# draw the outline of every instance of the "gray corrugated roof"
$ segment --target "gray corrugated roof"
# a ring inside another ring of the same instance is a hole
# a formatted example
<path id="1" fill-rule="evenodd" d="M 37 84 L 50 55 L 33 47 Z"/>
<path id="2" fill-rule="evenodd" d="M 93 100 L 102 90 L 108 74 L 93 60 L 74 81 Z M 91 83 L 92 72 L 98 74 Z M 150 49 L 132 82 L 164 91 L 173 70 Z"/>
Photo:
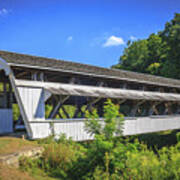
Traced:
<path id="1" fill-rule="evenodd" d="M 180 80 L 178 80 L 156 76 L 133 72 L 122 70 L 111 69 L 105 68 L 89 65 L 79 63 L 75 63 L 70 61 L 66 61 L 57 59 L 48 58 L 35 56 L 22 54 L 11 52 L 4 51 L 0 51 L 0 57 L 7 61 L 11 66 L 21 65 L 24 66 L 31 66 L 39 68 L 49 68 L 60 71 L 68 71 L 85 74 L 88 74 L 96 76 L 104 76 L 119 79 L 125 79 L 131 81 L 143 82 L 145 83 L 161 85 L 176 87 L 180 86 Z"/>

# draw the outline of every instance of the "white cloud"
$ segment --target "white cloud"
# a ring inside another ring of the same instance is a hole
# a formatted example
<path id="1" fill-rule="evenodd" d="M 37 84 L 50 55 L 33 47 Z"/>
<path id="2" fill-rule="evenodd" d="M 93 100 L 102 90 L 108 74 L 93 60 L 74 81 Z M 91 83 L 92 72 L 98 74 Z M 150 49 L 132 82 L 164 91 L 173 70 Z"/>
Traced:
<path id="1" fill-rule="evenodd" d="M 134 41 L 138 39 L 134 36 L 130 36 L 130 40 Z"/>
<path id="2" fill-rule="evenodd" d="M 124 45 L 125 43 L 123 39 L 124 38 L 113 36 L 114 35 L 111 36 L 105 40 L 107 41 L 101 46 L 106 47 L 115 46 Z"/>
<path id="3" fill-rule="evenodd" d="M 72 41 L 73 39 L 72 35 L 71 37 L 70 35 L 67 39 L 67 41 Z"/>
<path id="4" fill-rule="evenodd" d="M 0 9 L 0 15 L 5 15 L 9 13 L 9 11 L 7 9 L 3 8 L 4 9 Z"/>

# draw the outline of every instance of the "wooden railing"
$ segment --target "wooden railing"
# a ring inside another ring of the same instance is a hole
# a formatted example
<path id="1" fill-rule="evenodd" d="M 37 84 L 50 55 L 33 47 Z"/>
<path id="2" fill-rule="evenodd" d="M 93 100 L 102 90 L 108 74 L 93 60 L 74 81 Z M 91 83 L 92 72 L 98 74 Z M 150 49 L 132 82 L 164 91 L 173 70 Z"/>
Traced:
<path id="1" fill-rule="evenodd" d="M 55 120 L 51 120 L 47 119 L 49 120 L 36 120 L 29 122 L 29 124 L 32 130 L 33 134 L 33 139 L 39 138 L 43 138 L 53 134 L 57 137 L 61 134 L 66 134 L 67 137 L 72 137 L 73 140 L 78 141 L 88 140 L 93 139 L 93 136 L 92 136 L 86 132 L 84 122 L 85 119 L 77 119 Z M 129 135 L 133 135 L 146 133 L 163 131 L 168 130 L 179 129 L 180 127 L 180 116 L 178 115 L 174 115 L 172 116 L 161 116 L 139 117 L 133 117 L 125 118 L 123 129 L 123 133 L 125 136 Z M 101 123 L 103 123 L 103 119 L 100 119 Z"/>

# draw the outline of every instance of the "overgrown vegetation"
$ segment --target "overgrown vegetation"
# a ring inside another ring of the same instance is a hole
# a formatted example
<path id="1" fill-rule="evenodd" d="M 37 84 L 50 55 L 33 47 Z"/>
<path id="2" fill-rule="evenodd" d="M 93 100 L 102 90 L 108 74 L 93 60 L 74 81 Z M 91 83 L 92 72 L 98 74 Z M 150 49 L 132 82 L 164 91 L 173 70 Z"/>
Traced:
<path id="1" fill-rule="evenodd" d="M 39 170 L 45 172 L 50 177 L 61 179 L 69 179 L 78 180 L 83 179 L 87 180 L 89 179 L 100 180 L 104 179 L 109 180 L 117 180 L 121 179 L 126 180 L 132 179 L 139 180 L 147 180 L 154 179 L 152 180 L 167 179 L 180 179 L 180 142 L 174 142 L 176 144 L 168 147 L 154 146 L 150 142 L 147 137 L 141 136 L 140 142 L 136 137 L 122 137 L 123 117 L 119 112 L 119 107 L 108 100 L 104 107 L 104 116 L 105 120 L 103 124 L 99 119 L 96 110 L 91 113 L 86 113 L 87 120 L 86 123 L 86 130 L 94 135 L 94 140 L 90 142 L 74 142 L 70 139 L 67 140 L 63 134 L 58 140 L 51 137 L 38 142 L 46 148 L 42 156 L 38 160 L 26 159 L 21 160 L 21 169 L 35 175 Z M 180 140 L 180 133 L 176 134 L 178 141 Z"/>

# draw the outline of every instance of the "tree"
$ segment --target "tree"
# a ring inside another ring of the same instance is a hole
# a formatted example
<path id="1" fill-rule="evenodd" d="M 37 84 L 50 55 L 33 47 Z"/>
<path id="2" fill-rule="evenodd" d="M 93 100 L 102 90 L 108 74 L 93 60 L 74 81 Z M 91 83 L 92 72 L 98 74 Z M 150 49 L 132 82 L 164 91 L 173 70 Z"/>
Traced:
<path id="1" fill-rule="evenodd" d="M 118 68 L 128 70 L 140 72 L 145 72 L 144 66 L 145 66 L 148 55 L 148 49 L 147 44 L 148 44 L 147 40 L 138 40 L 140 41 L 128 42 L 127 48 L 125 48 L 123 54 L 120 58 L 119 64 L 117 66 L 113 66 L 114 68 Z"/>
<path id="2" fill-rule="evenodd" d="M 163 66 L 162 73 L 168 77 L 171 77 L 180 79 L 180 14 L 178 14 L 176 13 L 174 17 L 171 21 L 166 23 L 165 28 L 163 31 L 159 32 L 159 36 L 162 38 L 163 42 L 166 42 L 168 47 L 167 53 L 167 57 L 166 61 Z"/>
<path id="3" fill-rule="evenodd" d="M 175 14 L 174 18 L 169 22 L 166 23 L 164 30 L 159 32 L 156 34 L 151 34 L 147 39 L 134 41 L 134 42 L 129 41 L 126 48 L 124 49 L 123 54 L 120 58 L 118 64 L 111 67 L 113 68 L 129 70 L 138 72 L 147 73 L 180 79 L 180 50 L 179 52 L 180 46 L 180 14 Z"/>

